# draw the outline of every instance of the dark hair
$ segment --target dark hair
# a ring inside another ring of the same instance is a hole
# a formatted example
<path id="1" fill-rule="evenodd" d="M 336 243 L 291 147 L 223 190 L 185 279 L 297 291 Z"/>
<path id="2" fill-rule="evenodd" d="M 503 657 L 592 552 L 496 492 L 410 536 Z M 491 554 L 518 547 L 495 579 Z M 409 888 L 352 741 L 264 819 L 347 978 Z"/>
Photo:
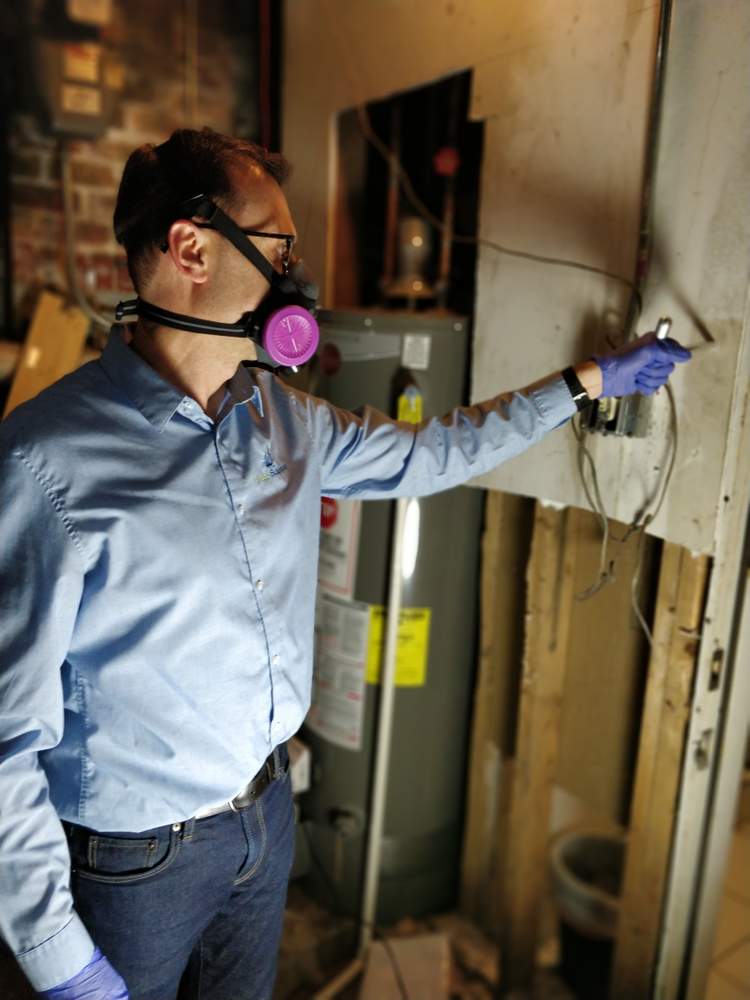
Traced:
<path id="1" fill-rule="evenodd" d="M 205 194 L 230 213 L 236 200 L 228 167 L 252 161 L 281 185 L 289 173 L 289 165 L 281 154 L 273 153 L 250 141 L 225 135 L 204 126 L 202 130 L 178 129 L 162 145 L 144 144 L 133 151 L 126 162 L 120 184 L 113 220 L 115 236 L 126 252 L 129 275 L 136 289 L 149 279 L 156 266 L 155 255 L 173 221 L 178 218 L 180 204 L 195 194 Z"/>

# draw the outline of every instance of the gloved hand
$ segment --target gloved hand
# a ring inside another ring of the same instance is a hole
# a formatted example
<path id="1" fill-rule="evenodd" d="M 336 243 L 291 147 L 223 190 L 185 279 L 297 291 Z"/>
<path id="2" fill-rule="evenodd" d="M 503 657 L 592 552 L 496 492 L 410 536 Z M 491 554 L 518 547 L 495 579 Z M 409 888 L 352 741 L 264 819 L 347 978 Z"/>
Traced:
<path id="1" fill-rule="evenodd" d="M 129 1000 L 129 994 L 125 983 L 98 948 L 95 948 L 92 958 L 82 971 L 60 985 L 42 992 L 39 996 L 52 1000 Z"/>
<path id="2" fill-rule="evenodd" d="M 657 340 L 652 332 L 626 344 L 611 354 L 593 357 L 601 369 L 603 382 L 602 397 L 620 397 L 638 392 L 649 396 L 664 384 L 674 369 L 676 362 L 686 362 L 692 357 L 691 352 L 672 339 Z"/>

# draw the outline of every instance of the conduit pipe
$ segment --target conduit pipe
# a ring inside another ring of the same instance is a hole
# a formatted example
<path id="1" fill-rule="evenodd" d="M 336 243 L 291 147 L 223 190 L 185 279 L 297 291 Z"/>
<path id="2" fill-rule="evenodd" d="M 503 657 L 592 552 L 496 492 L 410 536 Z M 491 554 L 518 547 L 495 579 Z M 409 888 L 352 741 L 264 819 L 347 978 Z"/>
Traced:
<path id="1" fill-rule="evenodd" d="M 394 534 L 391 552 L 389 594 L 387 609 L 385 645 L 381 676 L 373 786 L 370 809 L 360 933 L 359 957 L 363 958 L 372 939 L 375 926 L 385 812 L 385 804 L 391 751 L 394 710 L 398 629 L 402 602 L 402 566 L 405 526 L 409 498 L 399 498 L 396 504 Z"/>

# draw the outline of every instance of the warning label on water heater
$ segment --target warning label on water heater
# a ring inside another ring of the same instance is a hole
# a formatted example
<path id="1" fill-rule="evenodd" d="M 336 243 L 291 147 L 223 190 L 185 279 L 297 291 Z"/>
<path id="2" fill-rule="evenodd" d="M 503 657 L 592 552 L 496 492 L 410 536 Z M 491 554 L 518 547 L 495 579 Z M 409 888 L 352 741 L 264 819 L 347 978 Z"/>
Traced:
<path id="1" fill-rule="evenodd" d="M 312 704 L 306 720 L 307 726 L 319 735 L 337 745 L 354 750 L 360 749 L 361 745 L 365 690 L 365 675 L 370 627 L 370 604 L 344 600 L 320 590 L 316 616 L 316 641 L 313 677 Z"/>
<path id="2" fill-rule="evenodd" d="M 427 666 L 431 612 L 431 608 L 401 608 L 397 637 L 396 666 L 395 684 L 399 687 L 420 687 L 426 683 Z M 379 684 L 383 655 L 386 608 L 373 605 L 370 611 L 370 628 L 368 645 L 367 682 L 371 684 Z"/>

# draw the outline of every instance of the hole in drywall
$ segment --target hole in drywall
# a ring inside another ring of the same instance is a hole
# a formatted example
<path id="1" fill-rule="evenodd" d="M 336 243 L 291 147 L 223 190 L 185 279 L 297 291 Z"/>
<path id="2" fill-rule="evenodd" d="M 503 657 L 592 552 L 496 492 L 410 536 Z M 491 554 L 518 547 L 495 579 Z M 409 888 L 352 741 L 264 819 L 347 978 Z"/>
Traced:
<path id="1" fill-rule="evenodd" d="M 382 306 L 393 308 L 430 309 L 441 306 L 465 316 L 474 312 L 476 245 L 452 242 L 448 256 L 440 231 L 423 219 L 399 183 L 397 198 L 389 201 L 390 171 L 386 159 L 366 136 L 367 127 L 397 156 L 424 207 L 441 221 L 450 223 L 455 233 L 474 235 L 477 231 L 480 169 L 483 143 L 483 124 L 467 120 L 472 74 L 468 71 L 365 105 L 366 119 L 355 109 L 343 113 L 338 120 L 339 171 L 336 212 L 333 301 L 337 307 Z M 412 259 L 405 262 L 399 248 L 405 246 Z"/>

